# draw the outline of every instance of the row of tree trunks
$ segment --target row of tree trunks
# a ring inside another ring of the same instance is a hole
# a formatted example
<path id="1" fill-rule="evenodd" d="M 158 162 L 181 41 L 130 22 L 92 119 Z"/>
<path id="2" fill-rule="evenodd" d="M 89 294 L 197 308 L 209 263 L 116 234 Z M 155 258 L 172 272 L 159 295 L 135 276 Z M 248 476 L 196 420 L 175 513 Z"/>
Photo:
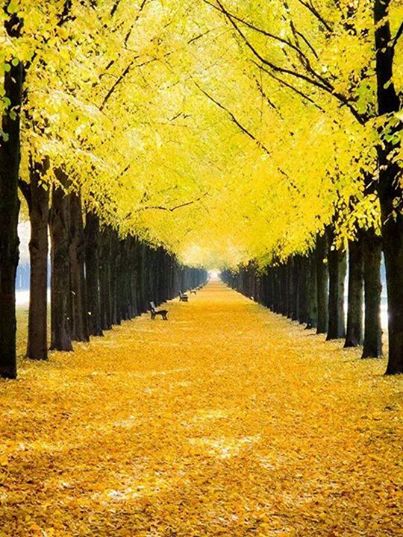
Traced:
<path id="1" fill-rule="evenodd" d="M 157 305 L 178 295 L 180 291 L 185 291 L 206 281 L 206 271 L 181 266 L 176 259 L 161 247 L 155 248 L 133 236 L 122 239 L 115 230 L 109 226 L 101 224 L 98 216 L 90 211 L 85 214 L 85 220 L 80 196 L 74 193 L 66 194 L 62 186 L 53 191 L 49 225 L 52 245 L 51 256 L 51 349 L 73 351 L 73 341 L 88 341 L 91 336 L 101 336 L 107 330 L 149 310 L 150 300 Z M 66 177 L 59 171 L 58 180 L 67 187 Z"/>
<path id="2" fill-rule="evenodd" d="M 115 325 L 148 311 L 150 300 L 157 305 L 205 282 L 207 275 L 204 270 L 184 267 L 171 255 L 161 247 L 154 248 L 132 235 L 122 240 L 116 231 L 108 226 L 102 226 L 98 216 L 90 211 L 84 214 L 80 196 L 76 193 L 66 193 L 70 182 L 62 169 L 56 170 L 59 186 L 53 189 L 50 208 L 50 197 L 41 180 L 49 165 L 48 160 L 38 163 L 30 161 L 30 184 L 19 182 L 29 207 L 31 227 L 30 254 L 31 268 L 31 281 L 27 356 L 32 359 L 42 360 L 48 358 L 47 313 L 48 257 L 48 229 L 51 243 L 51 350 L 73 351 L 73 341 L 88 341 L 91 336 L 100 336 Z M 10 350 L 12 358 L 1 370 L 1 376 L 15 378 L 16 374 L 15 357 L 15 309 L 13 326 L 4 332 L 10 340 Z M 14 269 L 8 273 L 8 287 L 15 281 L 15 274 L 18 258 L 18 236 L 15 232 L 17 242 L 14 246 Z M 4 281 L 6 272 L 2 263 L 2 275 Z M 10 307 L 15 306 L 15 299 L 9 301 Z"/>
<path id="3" fill-rule="evenodd" d="M 326 334 L 326 340 L 345 338 L 345 347 L 356 347 L 363 344 L 362 358 L 382 356 L 382 337 L 380 312 L 382 287 L 380 277 L 382 242 L 373 230 L 360 231 L 355 241 L 350 241 L 348 253 L 333 246 L 334 238 L 332 230 L 327 228 L 326 233 L 317 237 L 315 248 L 306 256 L 296 255 L 289 258 L 287 262 L 268 267 L 260 273 L 254 263 L 241 267 L 237 273 L 224 272 L 224 280 L 234 288 L 268 307 L 273 311 L 316 330 L 320 334 Z M 346 324 L 345 299 L 345 286 L 347 267 L 349 276 L 348 283 L 348 307 Z"/>

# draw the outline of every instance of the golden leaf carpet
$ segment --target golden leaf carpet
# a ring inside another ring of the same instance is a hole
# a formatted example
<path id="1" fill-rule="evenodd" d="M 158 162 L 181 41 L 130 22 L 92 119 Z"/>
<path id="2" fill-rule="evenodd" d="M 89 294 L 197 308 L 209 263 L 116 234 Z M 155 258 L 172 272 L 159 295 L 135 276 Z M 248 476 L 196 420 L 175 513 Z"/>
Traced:
<path id="1" fill-rule="evenodd" d="M 99 537 L 318 536 L 400 536 L 403 530 L 399 510 L 399 492 L 402 431 L 399 410 L 401 379 L 383 377 L 384 360 L 360 360 L 358 350 L 342 350 L 342 342 L 324 342 L 324 338 L 272 313 L 219 283 L 211 283 L 187 303 L 168 302 L 169 322 L 142 316 L 86 344 L 77 344 L 75 353 L 52 353 L 49 363 L 23 363 L 18 381 L 0 382 L 0 537 L 95 536 Z"/>

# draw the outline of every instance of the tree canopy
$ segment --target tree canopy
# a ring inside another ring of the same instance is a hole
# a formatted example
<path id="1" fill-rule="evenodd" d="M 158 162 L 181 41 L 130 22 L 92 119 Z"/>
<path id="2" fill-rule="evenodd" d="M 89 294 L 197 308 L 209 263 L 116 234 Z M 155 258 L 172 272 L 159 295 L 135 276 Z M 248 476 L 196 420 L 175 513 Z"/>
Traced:
<path id="1" fill-rule="evenodd" d="M 333 221 L 341 244 L 353 237 L 357 226 L 379 228 L 379 208 L 373 185 L 377 180 L 376 147 L 386 141 L 394 146 L 389 158 L 402 162 L 400 113 L 381 114 L 377 113 L 373 1 L 340 0 L 277 0 L 271 2 L 244 0 L 147 0 L 61 1 L 34 3 L 29 0 L 11 0 L 2 18 L 17 13 L 24 23 L 18 40 L 2 34 L 0 66 L 3 72 L 20 59 L 26 67 L 22 133 L 23 138 L 21 177 L 29 181 L 29 162 L 49 159 L 50 165 L 42 180 L 48 185 L 60 183 L 60 169 L 68 178 L 62 188 L 80 191 L 85 204 L 125 236 L 133 233 L 165 247 L 187 263 L 208 266 L 232 266 L 255 258 L 263 263 L 306 251 L 325 226 Z M 403 88 L 401 25 L 403 5 L 392 0 L 388 16 L 393 36 L 387 45 L 395 54 L 392 83 L 398 95 Z M 0 104 L 3 112 L 9 105 L 3 94 Z M 401 199 L 396 198 L 395 211 L 401 211 Z"/>

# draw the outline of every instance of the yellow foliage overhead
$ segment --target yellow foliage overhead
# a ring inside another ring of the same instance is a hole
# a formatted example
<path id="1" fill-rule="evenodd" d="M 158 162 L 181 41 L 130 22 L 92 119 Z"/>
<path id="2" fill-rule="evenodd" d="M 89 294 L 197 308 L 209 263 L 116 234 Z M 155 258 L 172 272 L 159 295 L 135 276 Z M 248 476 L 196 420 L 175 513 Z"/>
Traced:
<path id="1" fill-rule="evenodd" d="M 26 61 L 27 73 L 23 120 L 22 175 L 29 181 L 29 159 L 50 158 L 51 166 L 43 182 L 56 183 L 55 169 L 63 168 L 70 178 L 70 188 L 81 190 L 86 206 L 98 211 L 103 221 L 117 227 L 122 235 L 133 233 L 165 246 L 187 263 L 211 266 L 229 266 L 252 259 L 282 258 L 310 247 L 314 235 L 330 222 L 337 209 L 339 240 L 343 242 L 354 235 L 357 222 L 361 226 L 378 226 L 378 202 L 365 194 L 364 175 L 376 181 L 375 146 L 387 134 L 395 118 L 377 118 L 375 92 L 372 0 L 362 2 L 317 0 L 314 4 L 297 0 L 267 2 L 214 0 L 106 0 L 96 3 L 87 0 L 83 2 L 12 0 L 8 9 L 24 18 L 23 36 L 15 41 L 0 35 L 0 71 L 16 58 Z M 396 46 L 394 81 L 398 92 L 403 86 L 401 63 L 402 46 L 399 41 Z M 401 2 L 392 2 L 390 14 L 393 32 L 397 32 L 402 13 Z M 402 159 L 398 132 L 396 142 L 396 159 Z M 9 106 L 0 98 L 0 108 Z"/>

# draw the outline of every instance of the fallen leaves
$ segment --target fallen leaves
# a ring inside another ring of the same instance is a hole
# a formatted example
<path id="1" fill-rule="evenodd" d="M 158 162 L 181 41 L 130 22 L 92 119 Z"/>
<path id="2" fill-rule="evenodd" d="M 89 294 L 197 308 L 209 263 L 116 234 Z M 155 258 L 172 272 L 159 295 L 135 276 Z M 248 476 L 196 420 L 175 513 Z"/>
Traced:
<path id="1" fill-rule="evenodd" d="M 329 342 L 277 316 L 219 284 L 212 284 L 186 304 L 169 303 L 170 322 L 151 322 L 147 316 L 125 324 L 91 343 L 78 345 L 74 354 L 53 353 L 49 364 L 24 363 L 20 381 L 0 383 L 0 537 L 52 537 L 71 536 L 128 537 L 367 536 L 397 536 L 402 530 L 399 514 L 401 471 L 401 418 L 399 411 L 400 379 L 381 376 L 385 364 L 378 360 L 362 361 L 355 350 L 342 350 L 339 342 Z"/>

